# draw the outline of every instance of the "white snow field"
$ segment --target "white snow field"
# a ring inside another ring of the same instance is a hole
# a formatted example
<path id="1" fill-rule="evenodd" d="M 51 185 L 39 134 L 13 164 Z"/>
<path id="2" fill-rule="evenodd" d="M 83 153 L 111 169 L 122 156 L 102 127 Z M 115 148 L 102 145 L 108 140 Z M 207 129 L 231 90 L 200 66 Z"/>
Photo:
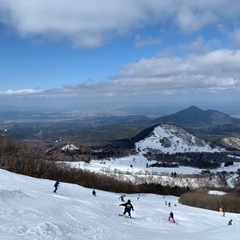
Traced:
<path id="1" fill-rule="evenodd" d="M 118 216 L 118 214 L 123 212 L 123 207 L 119 206 L 120 202 L 119 198 L 120 194 L 101 191 L 96 189 L 97 197 L 92 196 L 92 189 L 84 188 L 74 184 L 70 184 L 61 182 L 59 190 L 56 194 L 52 192 L 54 181 L 39 179 L 16 174 L 0 169 L 0 239 L 3 240 L 70 240 L 92 240 L 96 239 L 109 240 L 157 240 L 161 239 L 168 240 L 217 240 L 221 239 L 228 240 L 240 240 L 240 215 L 235 213 L 226 213 L 224 217 L 218 212 L 195 208 L 179 204 L 177 197 L 151 194 L 127 194 L 126 199 L 131 199 L 135 211 L 131 213 L 134 219 Z M 175 215 L 176 224 L 167 221 L 170 210 L 173 211 Z M 171 202 L 171 207 L 166 206 L 164 201 Z M 229 219 L 233 219 L 233 225 L 228 225 Z"/>
<path id="2" fill-rule="evenodd" d="M 120 158 L 112 158 L 109 160 L 93 160 L 89 163 L 83 162 L 64 162 L 69 166 L 74 168 L 78 168 L 95 172 L 108 175 L 122 180 L 131 181 L 135 183 L 158 183 L 163 185 L 176 186 L 195 188 L 205 186 L 209 186 L 220 187 L 221 185 L 216 178 L 209 179 L 209 177 L 198 179 L 200 178 L 190 178 L 186 177 L 182 178 L 182 174 L 199 174 L 204 169 L 198 169 L 198 168 L 179 166 L 181 167 L 154 167 L 146 168 L 146 164 L 152 164 L 157 161 L 149 161 L 143 156 L 139 154 Z M 225 168 L 223 163 L 221 167 L 211 171 L 214 172 L 219 172 L 223 171 L 230 172 L 236 172 L 240 167 L 240 162 L 234 162 L 234 164 Z M 227 183 L 230 188 L 234 188 L 234 187 L 238 181 L 235 180 L 240 178 L 238 174 L 231 174 L 227 180 Z M 171 177 L 171 172 L 176 172 L 178 175 L 178 177 Z"/>

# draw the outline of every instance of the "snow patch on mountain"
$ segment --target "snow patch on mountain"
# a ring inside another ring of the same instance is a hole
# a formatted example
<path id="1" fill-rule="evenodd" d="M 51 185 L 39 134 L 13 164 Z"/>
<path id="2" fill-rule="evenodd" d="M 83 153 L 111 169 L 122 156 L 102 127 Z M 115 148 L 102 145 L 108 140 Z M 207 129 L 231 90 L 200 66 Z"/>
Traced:
<path id="1" fill-rule="evenodd" d="M 72 144 L 68 144 L 61 148 L 62 151 L 75 151 L 79 150 L 79 148 Z"/>
<path id="2" fill-rule="evenodd" d="M 170 124 L 162 124 L 154 128 L 152 135 L 136 143 L 135 144 L 137 152 L 145 152 L 149 149 L 157 150 L 164 154 L 168 153 L 171 154 L 175 153 L 192 152 L 221 152 L 226 150 L 222 148 L 217 146 L 210 145 L 210 143 L 202 139 L 196 137 L 191 134 L 184 129 L 178 126 Z"/>
<path id="3" fill-rule="evenodd" d="M 240 138 L 236 137 L 232 137 L 234 136 L 230 137 L 225 137 L 221 139 L 221 143 L 225 145 L 226 146 L 236 148 L 240 150 Z"/>
<path id="4" fill-rule="evenodd" d="M 225 195 L 226 193 L 227 192 L 213 190 L 208 191 L 208 194 L 213 195 Z"/>

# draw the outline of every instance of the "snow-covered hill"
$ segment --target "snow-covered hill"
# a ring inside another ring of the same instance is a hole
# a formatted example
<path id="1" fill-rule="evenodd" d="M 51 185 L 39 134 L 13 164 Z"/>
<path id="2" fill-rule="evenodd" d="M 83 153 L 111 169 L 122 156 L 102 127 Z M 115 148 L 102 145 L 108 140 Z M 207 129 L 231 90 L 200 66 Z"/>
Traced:
<path id="1" fill-rule="evenodd" d="M 238 137 L 231 136 L 229 137 L 224 137 L 221 139 L 221 143 L 226 146 L 232 148 L 234 148 L 240 150 L 240 138 Z"/>
<path id="2" fill-rule="evenodd" d="M 60 187 L 57 194 L 53 193 L 53 181 L 33 178 L 11 173 L 4 170 L 0 170 L 0 240 L 96 240 L 100 239 L 109 240 L 115 239 L 116 240 L 157 240 L 161 239 L 168 240 L 194 240 L 222 240 L 239 240 L 240 215 L 235 213 L 226 213 L 224 217 L 218 212 L 185 206 L 178 203 L 178 198 L 171 196 L 165 196 L 149 194 L 138 195 L 132 194 L 127 195 L 125 199 L 131 199 L 135 211 L 132 214 L 135 219 L 131 219 L 117 215 L 123 212 L 123 207 L 119 207 L 120 202 L 119 198 L 120 194 L 112 193 L 96 190 L 98 197 L 94 197 L 91 193 L 92 189 L 83 188 L 77 185 L 65 183 L 60 183 Z M 168 215 L 170 211 L 174 212 L 177 224 L 171 223 L 167 221 Z M 164 201 L 171 202 L 171 207 L 166 206 Z M 228 225 L 229 219 L 233 219 L 233 225 Z"/>
<path id="3" fill-rule="evenodd" d="M 182 128 L 178 126 L 170 124 L 161 124 L 153 129 L 145 138 L 135 143 L 136 149 L 136 154 L 120 158 L 114 158 L 98 160 L 91 160 L 90 163 L 76 162 L 67 162 L 72 167 L 86 169 L 108 175 L 120 179 L 134 182 L 135 183 L 155 183 L 163 185 L 187 187 L 195 188 L 204 186 L 215 187 L 223 187 L 223 182 L 219 180 L 217 175 L 209 177 L 210 176 L 202 176 L 201 173 L 203 169 L 190 167 L 147 167 L 156 163 L 156 160 L 151 159 L 146 153 L 153 151 L 158 151 L 164 153 L 191 152 L 222 152 L 226 151 L 225 149 L 217 146 L 213 146 L 205 140 L 197 138 Z M 236 173 L 240 166 L 239 160 L 233 156 L 232 160 L 235 164 L 225 167 L 223 163 L 219 168 L 213 169 L 211 173 L 215 173 L 225 171 L 228 186 L 233 187 L 240 182 L 239 175 Z M 177 176 L 172 177 L 170 173 L 175 172 Z"/>
<path id="4" fill-rule="evenodd" d="M 210 143 L 202 139 L 196 137 L 191 134 L 181 127 L 171 124 L 162 124 L 155 127 L 151 135 L 140 141 L 135 144 L 137 152 L 147 151 L 151 149 L 157 150 L 163 153 L 169 153 L 169 154 L 181 152 L 217 152 L 226 151 L 223 148 L 216 146 L 211 145 Z"/>

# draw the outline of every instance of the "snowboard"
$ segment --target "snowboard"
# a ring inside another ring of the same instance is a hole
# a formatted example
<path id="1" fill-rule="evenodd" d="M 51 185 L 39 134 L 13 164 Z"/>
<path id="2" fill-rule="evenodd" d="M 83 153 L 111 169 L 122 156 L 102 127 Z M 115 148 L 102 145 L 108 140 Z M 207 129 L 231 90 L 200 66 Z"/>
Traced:
<path id="1" fill-rule="evenodd" d="M 122 214 L 118 214 L 119 216 L 123 216 L 123 217 L 131 219 L 136 219 L 134 217 L 130 217 Z"/>

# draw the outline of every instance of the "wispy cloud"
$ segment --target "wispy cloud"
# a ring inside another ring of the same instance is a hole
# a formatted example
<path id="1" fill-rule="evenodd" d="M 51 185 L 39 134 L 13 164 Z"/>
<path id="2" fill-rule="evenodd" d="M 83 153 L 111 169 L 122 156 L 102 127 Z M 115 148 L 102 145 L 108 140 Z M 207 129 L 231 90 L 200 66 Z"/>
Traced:
<path id="1" fill-rule="evenodd" d="M 161 39 L 157 38 L 153 38 L 152 36 L 148 36 L 144 38 L 139 35 L 136 35 L 135 38 L 135 46 L 137 47 L 141 47 L 151 45 L 157 45 L 161 43 Z"/>
<path id="2" fill-rule="evenodd" d="M 2 92 L 0 92 L 0 95 L 4 96 L 5 95 L 9 95 L 7 96 L 14 95 L 33 95 L 38 94 L 44 92 L 44 90 L 34 89 L 23 89 L 13 90 L 9 89 L 9 90 Z"/>
<path id="3" fill-rule="evenodd" d="M 188 5 L 188 8 L 185 8 L 177 12 L 177 23 L 182 30 L 186 32 L 195 32 L 201 30 L 203 27 L 214 24 L 218 22 L 218 18 L 216 14 L 209 8 L 190 8 Z"/>

